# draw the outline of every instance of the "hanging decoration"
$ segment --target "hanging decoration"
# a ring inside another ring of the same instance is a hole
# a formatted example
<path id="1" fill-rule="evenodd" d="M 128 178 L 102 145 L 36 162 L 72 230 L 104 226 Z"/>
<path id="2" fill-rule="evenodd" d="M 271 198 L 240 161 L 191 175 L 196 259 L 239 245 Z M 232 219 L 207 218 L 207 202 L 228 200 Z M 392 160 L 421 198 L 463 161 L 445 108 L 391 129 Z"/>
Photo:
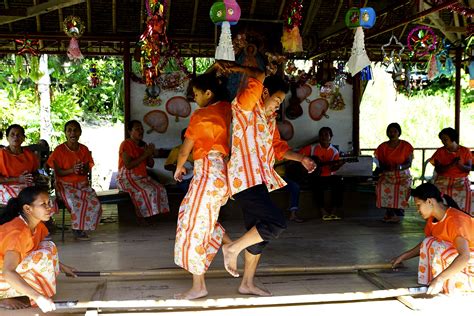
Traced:
<path id="1" fill-rule="evenodd" d="M 44 74 L 41 70 L 40 72 L 39 62 L 39 58 L 41 57 L 35 56 L 31 56 L 29 65 L 30 67 L 29 72 L 29 76 L 32 81 L 36 83 L 37 83 Z"/>
<path id="2" fill-rule="evenodd" d="M 345 16 L 345 23 L 347 27 L 352 28 L 356 28 L 360 26 L 364 28 L 370 28 L 374 26 L 376 21 L 376 14 L 374 9 L 370 7 L 366 7 L 360 8 L 354 7 L 349 9 Z"/>
<path id="3" fill-rule="evenodd" d="M 455 4 L 454 4 L 449 7 L 452 11 L 462 15 L 468 18 L 470 18 L 474 17 L 474 8 L 468 7 L 466 7 L 463 3 L 459 2 Z"/>
<path id="4" fill-rule="evenodd" d="M 283 50 L 288 53 L 294 53 L 303 51 L 303 46 L 299 28 L 301 24 L 303 16 L 302 15 L 303 4 L 303 0 L 293 0 L 289 5 L 283 18 L 284 22 L 283 34 L 281 38 L 281 42 L 283 47 Z"/>
<path id="5" fill-rule="evenodd" d="M 334 80 L 334 84 L 338 87 L 342 87 L 345 86 L 347 78 L 347 74 L 344 70 L 345 66 L 345 63 L 341 61 L 338 61 Z"/>
<path id="6" fill-rule="evenodd" d="M 211 7 L 210 11 L 210 15 L 211 21 L 217 25 L 221 25 L 221 32 L 218 47 L 216 48 L 215 57 L 216 60 L 222 60 L 235 61 L 235 54 L 232 43 L 232 38 L 230 28 L 231 25 L 235 25 L 239 21 L 241 13 L 240 8 L 238 4 L 235 0 L 222 0 L 214 3 Z"/>
<path id="7" fill-rule="evenodd" d="M 147 134 L 149 134 L 153 132 L 154 131 L 160 133 L 165 133 L 167 130 L 169 124 L 168 119 L 168 117 L 166 113 L 160 110 L 154 110 L 149 112 L 144 115 L 143 120 L 150 128 L 151 129 L 147 130 Z"/>
<path id="8" fill-rule="evenodd" d="M 156 81 L 160 73 L 158 65 L 163 47 L 168 43 L 165 24 L 164 13 L 165 6 L 164 1 L 152 0 L 145 0 L 148 16 L 145 29 L 139 39 L 139 44 L 141 48 L 141 58 L 140 58 L 143 76 L 147 87 L 152 87 L 156 85 Z"/>
<path id="9" fill-rule="evenodd" d="M 39 52 L 38 48 L 39 42 L 40 41 L 36 40 L 29 39 L 25 37 L 24 39 L 15 39 L 15 42 L 19 45 L 21 45 L 17 53 L 17 55 L 21 55 L 30 54 L 34 56 L 39 56 Z"/>
<path id="10" fill-rule="evenodd" d="M 382 65 L 386 67 L 385 71 L 393 74 L 402 72 L 402 55 L 404 51 L 405 47 L 397 38 L 397 37 L 392 34 L 392 35 L 388 42 L 381 47 L 383 58 Z M 399 46 L 398 52 L 396 49 L 391 50 L 390 55 L 384 50 L 392 45 Z"/>
<path id="11" fill-rule="evenodd" d="M 69 59 L 74 61 L 79 60 L 83 58 L 83 56 L 80 50 L 78 40 L 83 34 L 86 28 L 82 21 L 79 17 L 75 16 L 69 16 L 64 19 L 63 24 L 63 30 L 67 36 L 71 38 L 67 52 Z"/>
<path id="12" fill-rule="evenodd" d="M 364 70 L 363 74 L 366 79 L 370 80 L 369 76 L 367 75 L 371 73 L 370 68 L 371 62 L 368 57 L 365 49 L 364 38 L 364 34 L 363 30 L 360 25 L 356 30 L 350 58 L 346 65 L 348 69 L 352 76 Z M 370 69 L 364 69 L 368 67 Z"/>
<path id="13" fill-rule="evenodd" d="M 449 55 L 449 51 L 451 46 L 452 45 L 445 40 L 443 40 L 442 43 L 442 49 L 437 53 L 435 58 L 437 70 L 438 70 L 437 77 L 441 76 L 448 77 L 446 78 L 452 77 L 455 73 L 455 68 L 454 63 L 452 59 Z"/>
<path id="14" fill-rule="evenodd" d="M 278 67 L 285 63 L 287 59 L 285 58 L 287 57 L 278 54 L 274 54 L 266 51 L 265 55 L 267 56 L 266 75 L 268 76 L 276 74 L 278 70 Z"/>
<path id="15" fill-rule="evenodd" d="M 143 99 L 143 105 L 147 106 L 152 107 L 160 106 L 162 102 L 161 98 L 159 96 L 161 91 L 160 87 L 156 84 L 155 84 L 151 86 L 147 86 L 145 90 L 145 95 Z"/>
<path id="16" fill-rule="evenodd" d="M 166 106 L 166 110 L 170 115 L 175 116 L 175 121 L 179 123 L 179 117 L 184 118 L 188 117 L 190 115 L 191 111 L 191 106 L 187 99 L 185 97 L 181 96 L 174 96 L 167 101 Z"/>
<path id="17" fill-rule="evenodd" d="M 309 115 L 312 120 L 318 121 L 322 119 L 322 117 L 329 118 L 329 117 L 326 113 L 329 108 L 329 102 L 324 98 L 319 98 L 310 102 L 309 106 L 308 107 L 308 111 Z"/>
<path id="18" fill-rule="evenodd" d="M 97 67 L 95 63 L 92 63 L 89 69 L 90 77 L 90 85 L 92 88 L 96 88 L 100 83 L 100 79 L 98 76 L 97 71 Z"/>
<path id="19" fill-rule="evenodd" d="M 407 39 L 407 46 L 412 53 L 413 53 L 415 57 L 422 57 L 427 55 L 433 52 L 436 48 L 437 43 L 437 39 L 435 34 L 432 28 L 427 26 L 421 25 L 412 29 L 409 33 Z"/>

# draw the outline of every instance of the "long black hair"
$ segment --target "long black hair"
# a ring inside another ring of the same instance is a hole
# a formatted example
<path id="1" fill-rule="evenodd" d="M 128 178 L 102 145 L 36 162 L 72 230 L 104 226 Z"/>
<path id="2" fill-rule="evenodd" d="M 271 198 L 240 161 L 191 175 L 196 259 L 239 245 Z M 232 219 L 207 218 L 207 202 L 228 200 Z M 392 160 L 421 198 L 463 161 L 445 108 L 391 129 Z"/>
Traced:
<path id="1" fill-rule="evenodd" d="M 434 198 L 437 202 L 446 203 L 450 207 L 457 208 L 455 209 L 461 210 L 457 203 L 450 196 L 445 194 L 441 194 L 439 190 L 434 184 L 430 183 L 424 183 L 411 190 L 411 196 L 415 197 L 424 201 L 430 198 Z"/>
<path id="2" fill-rule="evenodd" d="M 213 100 L 210 101 L 213 103 L 219 101 L 229 101 L 229 93 L 226 87 L 227 82 L 225 77 L 220 77 L 218 78 L 215 71 L 212 71 L 198 76 L 191 81 L 190 85 L 191 89 L 193 87 L 204 92 L 210 90 L 214 95 Z"/>
<path id="3" fill-rule="evenodd" d="M 0 211 L 0 225 L 8 222 L 12 220 L 20 215 L 24 216 L 23 205 L 31 205 L 37 198 L 41 193 L 49 194 L 47 190 L 43 187 L 39 186 L 31 186 L 25 188 L 19 193 L 17 197 L 11 198 L 4 209 Z"/>

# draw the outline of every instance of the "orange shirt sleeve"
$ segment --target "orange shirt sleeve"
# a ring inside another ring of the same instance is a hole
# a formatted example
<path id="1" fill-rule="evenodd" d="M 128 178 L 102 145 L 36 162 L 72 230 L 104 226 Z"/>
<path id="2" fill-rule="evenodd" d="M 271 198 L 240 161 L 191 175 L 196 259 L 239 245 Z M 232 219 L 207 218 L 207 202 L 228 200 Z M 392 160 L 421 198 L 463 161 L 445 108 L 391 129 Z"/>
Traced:
<path id="1" fill-rule="evenodd" d="M 263 83 L 258 80 L 254 78 L 249 78 L 248 80 L 247 87 L 240 92 L 236 97 L 237 106 L 246 111 L 253 111 L 260 99 L 263 91 Z"/>
<path id="2" fill-rule="evenodd" d="M 198 110 L 194 112 L 190 119 L 190 121 L 185 134 L 185 138 L 187 138 L 194 141 L 199 137 L 199 131 L 195 130 L 198 128 L 196 126 L 197 124 L 200 120 L 200 114 L 199 116 L 200 109 L 198 109 Z"/>
<path id="3" fill-rule="evenodd" d="M 275 127 L 274 133 L 273 136 L 273 146 L 275 153 L 276 158 L 279 160 L 283 159 L 283 157 L 285 154 L 290 148 L 287 143 L 287 142 L 281 139 L 280 134 L 278 128 Z"/>
<path id="4" fill-rule="evenodd" d="M 305 146 L 298 151 L 298 153 L 299 153 L 306 156 L 311 156 L 311 145 L 307 145 L 309 146 Z"/>

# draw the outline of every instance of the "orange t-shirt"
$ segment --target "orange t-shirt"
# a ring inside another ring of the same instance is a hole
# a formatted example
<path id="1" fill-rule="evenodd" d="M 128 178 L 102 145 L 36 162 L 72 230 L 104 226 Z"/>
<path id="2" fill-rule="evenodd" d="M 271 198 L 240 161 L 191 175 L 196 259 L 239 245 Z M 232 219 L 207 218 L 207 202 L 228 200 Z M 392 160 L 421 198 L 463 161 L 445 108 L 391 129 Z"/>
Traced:
<path id="1" fill-rule="evenodd" d="M 474 247 L 474 218 L 467 214 L 454 208 L 449 208 L 447 209 L 445 217 L 440 222 L 433 223 L 433 217 L 429 218 L 426 224 L 424 231 L 427 237 L 432 236 L 439 240 L 446 241 L 453 243 L 456 237 L 460 236 L 468 240 L 469 246 L 470 248 Z"/>
<path id="2" fill-rule="evenodd" d="M 56 164 L 59 169 L 69 169 L 73 168 L 76 163 L 80 161 L 88 165 L 91 170 L 94 165 L 94 161 L 89 150 L 85 145 L 79 144 L 79 149 L 75 151 L 70 150 L 65 142 L 57 147 L 50 156 L 47 162 L 47 165 L 54 169 Z M 87 181 L 87 175 L 79 175 L 74 173 L 64 176 L 57 176 L 58 179 L 64 182 L 73 183 L 78 183 L 82 182 Z"/>
<path id="3" fill-rule="evenodd" d="M 206 156 L 211 150 L 215 150 L 227 156 L 229 153 L 229 129 L 232 117 L 232 112 L 230 103 L 225 101 L 221 101 L 196 110 L 191 117 L 189 125 L 186 130 L 185 137 L 194 141 L 193 154 L 193 159 L 196 160 L 200 159 Z"/>
<path id="4" fill-rule="evenodd" d="M 314 146 L 309 145 L 304 147 L 298 152 L 306 156 L 316 156 L 321 163 L 339 160 L 339 153 L 337 149 L 336 149 L 331 143 L 328 148 L 324 148 L 320 143 Z M 331 169 L 331 165 L 322 165 L 321 168 L 321 172 L 320 176 L 330 176 L 335 173 Z"/>
<path id="5" fill-rule="evenodd" d="M 411 144 L 401 139 L 400 142 L 395 148 L 390 147 L 387 141 L 378 146 L 374 153 L 375 156 L 381 164 L 389 167 L 390 168 L 394 168 L 398 165 L 406 163 L 409 158 L 413 153 L 413 148 Z"/>
<path id="6" fill-rule="evenodd" d="M 48 235 L 48 231 L 45 225 L 41 221 L 37 226 L 33 234 L 25 221 L 20 216 L 0 226 L 0 270 L 2 270 L 4 261 L 4 256 L 7 251 L 14 251 L 20 253 L 20 261 L 24 259 L 30 252 L 37 250 L 41 241 Z"/>
<path id="7" fill-rule="evenodd" d="M 430 159 L 430 161 L 434 166 L 436 161 L 437 162 L 442 165 L 446 165 L 452 162 L 456 158 L 460 159 L 461 163 L 467 164 L 470 160 L 472 164 L 472 157 L 471 153 L 469 149 L 463 146 L 459 146 L 458 150 L 454 152 L 450 152 L 444 147 L 438 148 Z M 454 178 L 462 178 L 468 176 L 469 172 L 465 172 L 461 170 L 456 166 L 450 166 L 447 170 L 443 172 L 439 172 L 438 175 L 451 177 Z"/>
<path id="8" fill-rule="evenodd" d="M 30 173 L 36 172 L 39 167 L 39 162 L 38 158 L 34 153 L 27 149 L 23 147 L 23 153 L 17 155 L 13 154 L 5 148 L 1 148 L 0 151 L 0 175 L 4 177 L 19 177 L 23 172 L 27 171 Z"/>
<path id="9" fill-rule="evenodd" d="M 145 148 L 137 145 L 134 141 L 130 139 L 126 139 L 121 143 L 119 151 L 119 156 L 118 169 L 126 168 L 124 162 L 122 158 L 122 152 L 126 152 L 129 157 L 134 160 L 140 157 L 144 152 Z M 130 170 L 135 174 L 141 176 L 147 176 L 147 160 L 143 160 L 138 166 Z"/>

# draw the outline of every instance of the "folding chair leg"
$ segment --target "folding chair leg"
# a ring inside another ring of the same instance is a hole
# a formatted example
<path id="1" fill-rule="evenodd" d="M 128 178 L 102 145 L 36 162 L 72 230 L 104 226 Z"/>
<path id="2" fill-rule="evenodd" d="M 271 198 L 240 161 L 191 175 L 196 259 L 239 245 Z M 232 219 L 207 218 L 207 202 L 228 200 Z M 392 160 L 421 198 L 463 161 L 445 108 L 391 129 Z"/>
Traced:
<path id="1" fill-rule="evenodd" d="M 62 235 L 61 239 L 64 243 L 65 237 L 65 208 L 62 208 L 62 225 L 61 229 L 62 231 Z"/>

